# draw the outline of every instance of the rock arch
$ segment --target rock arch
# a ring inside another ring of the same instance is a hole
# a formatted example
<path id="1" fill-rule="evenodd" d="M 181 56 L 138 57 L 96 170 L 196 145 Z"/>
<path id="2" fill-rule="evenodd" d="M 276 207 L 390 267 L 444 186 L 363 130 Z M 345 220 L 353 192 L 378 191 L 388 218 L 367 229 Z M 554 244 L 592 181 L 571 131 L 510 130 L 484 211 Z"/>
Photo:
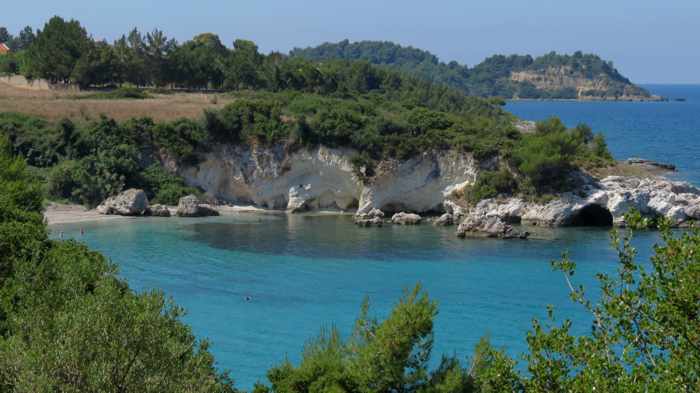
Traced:
<path id="1" fill-rule="evenodd" d="M 613 216 L 607 208 L 596 204 L 588 204 L 573 214 L 571 218 L 570 225 L 573 226 L 602 227 L 613 227 Z"/>

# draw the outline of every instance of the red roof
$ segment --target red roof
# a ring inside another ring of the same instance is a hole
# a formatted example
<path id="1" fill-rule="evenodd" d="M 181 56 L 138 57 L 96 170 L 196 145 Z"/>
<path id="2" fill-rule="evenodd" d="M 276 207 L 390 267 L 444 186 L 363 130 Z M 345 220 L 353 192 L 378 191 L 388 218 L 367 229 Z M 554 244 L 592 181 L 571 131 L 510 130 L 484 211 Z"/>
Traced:
<path id="1" fill-rule="evenodd" d="M 10 53 L 10 48 L 5 44 L 4 43 L 0 43 L 0 54 Z"/>

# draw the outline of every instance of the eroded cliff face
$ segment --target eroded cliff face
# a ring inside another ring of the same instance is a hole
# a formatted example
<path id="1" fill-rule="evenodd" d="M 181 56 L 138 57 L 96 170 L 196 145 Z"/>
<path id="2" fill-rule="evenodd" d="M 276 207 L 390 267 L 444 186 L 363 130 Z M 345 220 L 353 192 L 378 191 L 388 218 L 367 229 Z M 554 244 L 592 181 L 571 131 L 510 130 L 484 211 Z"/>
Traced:
<path id="1" fill-rule="evenodd" d="M 564 89 L 574 89 L 576 93 L 576 99 L 585 100 L 603 100 L 646 101 L 660 100 L 661 97 L 650 95 L 635 85 L 614 80 L 603 74 L 590 78 L 566 65 L 559 67 L 551 67 L 538 71 L 519 71 L 511 73 L 511 80 L 518 82 L 526 82 L 530 83 L 539 90 L 550 92 L 558 91 Z"/>
<path id="2" fill-rule="evenodd" d="M 545 226 L 596 225 L 624 225 L 624 214 L 635 208 L 644 216 L 668 218 L 674 225 L 682 225 L 700 219 L 700 189 L 684 182 L 675 182 L 659 177 L 642 178 L 613 176 L 600 180 L 582 176 L 582 187 L 574 192 L 562 193 L 548 203 L 531 202 L 515 197 L 484 200 L 470 208 L 454 194 L 474 183 L 480 170 L 497 169 L 497 159 L 478 162 L 468 153 L 453 151 L 426 152 L 407 160 L 386 160 L 378 163 L 371 178 L 360 178 L 350 160 L 358 153 L 353 150 L 321 147 L 288 151 L 281 145 L 272 147 L 219 145 L 204 155 L 197 165 L 182 165 L 173 160 L 163 159 L 165 166 L 181 175 L 189 185 L 203 189 L 209 197 L 235 205 L 253 205 L 263 208 L 300 212 L 312 210 L 337 210 L 357 212 L 362 217 L 376 208 L 388 214 L 404 211 L 421 213 L 446 211 L 453 222 L 460 223 L 463 216 L 467 224 L 495 217 L 505 222 Z M 453 200 L 461 204 L 460 213 L 454 212 Z"/>
<path id="3" fill-rule="evenodd" d="M 671 181 L 660 177 L 643 178 L 611 176 L 601 180 L 589 183 L 576 192 L 562 194 L 557 198 L 547 203 L 528 202 L 520 198 L 486 199 L 480 202 L 468 212 L 467 223 L 490 217 L 497 217 L 505 222 L 554 227 L 561 226 L 625 226 L 625 214 L 633 209 L 648 217 L 666 217 L 672 226 L 683 226 L 700 219 L 700 189 L 686 182 Z"/>
<path id="4" fill-rule="evenodd" d="M 222 145 L 205 154 L 197 165 L 179 165 L 175 161 L 165 159 L 165 166 L 183 176 L 187 184 L 203 188 L 208 196 L 230 203 L 239 205 L 250 204 L 265 208 L 290 210 L 294 212 L 319 209 L 356 210 L 361 213 L 376 208 L 389 212 L 404 211 L 425 212 L 442 210 L 442 203 L 452 192 L 474 182 L 481 167 L 494 167 L 495 162 L 477 162 L 470 154 L 453 151 L 441 152 L 427 152 L 407 160 L 388 160 L 378 163 L 373 178 L 360 179 L 350 161 L 357 152 L 350 149 L 334 149 L 321 146 L 311 149 L 302 149 L 287 153 L 282 145 L 271 147 Z"/>

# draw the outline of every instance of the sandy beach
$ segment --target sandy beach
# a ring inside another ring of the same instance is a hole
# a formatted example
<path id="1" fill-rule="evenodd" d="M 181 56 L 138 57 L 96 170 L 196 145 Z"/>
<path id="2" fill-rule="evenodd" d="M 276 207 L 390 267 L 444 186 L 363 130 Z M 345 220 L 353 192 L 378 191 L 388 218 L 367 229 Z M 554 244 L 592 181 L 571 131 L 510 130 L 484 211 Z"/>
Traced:
<path id="1" fill-rule="evenodd" d="M 130 217 L 114 215 L 104 215 L 80 205 L 72 204 L 51 203 L 45 208 L 44 215 L 48 225 L 69 224 L 87 222 L 98 222 L 112 220 L 137 219 L 140 217 Z M 262 214 L 286 214 L 286 211 L 268 210 L 252 206 L 216 206 L 215 208 L 222 216 L 239 214 L 243 213 Z M 173 218 L 176 213 L 176 206 L 168 206 Z M 318 214 L 341 214 L 338 212 L 315 212 Z"/>
<path id="2" fill-rule="evenodd" d="M 63 224 L 98 221 L 103 221 L 119 219 L 123 219 L 126 217 L 116 216 L 111 216 L 99 214 L 96 210 L 90 210 L 80 205 L 52 203 L 45 208 L 44 215 L 48 225 Z"/>

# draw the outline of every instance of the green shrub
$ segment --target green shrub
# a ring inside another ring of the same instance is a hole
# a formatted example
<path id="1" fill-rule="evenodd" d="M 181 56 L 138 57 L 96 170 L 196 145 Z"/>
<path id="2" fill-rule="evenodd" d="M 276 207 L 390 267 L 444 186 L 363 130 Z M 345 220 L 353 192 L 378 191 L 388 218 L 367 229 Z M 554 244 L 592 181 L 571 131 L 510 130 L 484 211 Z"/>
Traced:
<path id="1" fill-rule="evenodd" d="M 151 202 L 169 205 L 177 205 L 180 198 L 190 194 L 198 195 L 202 193 L 196 188 L 186 186 L 182 178 L 167 172 L 161 165 L 155 163 L 144 170 L 141 175 L 143 183 L 142 187 L 145 191 Z"/>
<path id="2" fill-rule="evenodd" d="M 466 199 L 471 203 L 475 204 L 482 200 L 495 197 L 499 195 L 512 195 L 517 191 L 518 187 L 517 181 L 509 171 L 505 169 L 495 171 L 481 171 L 478 175 L 475 184 L 469 188 L 465 194 Z"/>
<path id="3" fill-rule="evenodd" d="M 206 341 L 197 340 L 189 327 L 181 322 L 183 310 L 158 292 L 135 293 L 117 275 L 116 267 L 103 256 L 74 241 L 51 241 L 41 213 L 43 195 L 40 186 L 27 170 L 24 161 L 11 156 L 9 146 L 4 137 L 0 137 L 0 385 L 3 391 L 118 391 L 173 392 L 190 391 L 219 393 L 236 391 L 227 374 L 217 371 Z"/>
<path id="4" fill-rule="evenodd" d="M 50 169 L 47 182 L 47 191 L 50 197 L 61 199 L 75 200 L 74 192 L 80 188 L 81 180 L 85 177 L 82 172 L 83 168 L 79 161 L 69 160 L 61 162 Z"/>
<path id="5" fill-rule="evenodd" d="M 156 145 L 162 147 L 170 154 L 185 163 L 193 164 L 197 162 L 198 158 L 197 152 L 204 144 L 208 136 L 207 132 L 199 122 L 187 119 L 181 119 L 173 122 L 159 124 L 152 128 L 154 141 Z"/>

